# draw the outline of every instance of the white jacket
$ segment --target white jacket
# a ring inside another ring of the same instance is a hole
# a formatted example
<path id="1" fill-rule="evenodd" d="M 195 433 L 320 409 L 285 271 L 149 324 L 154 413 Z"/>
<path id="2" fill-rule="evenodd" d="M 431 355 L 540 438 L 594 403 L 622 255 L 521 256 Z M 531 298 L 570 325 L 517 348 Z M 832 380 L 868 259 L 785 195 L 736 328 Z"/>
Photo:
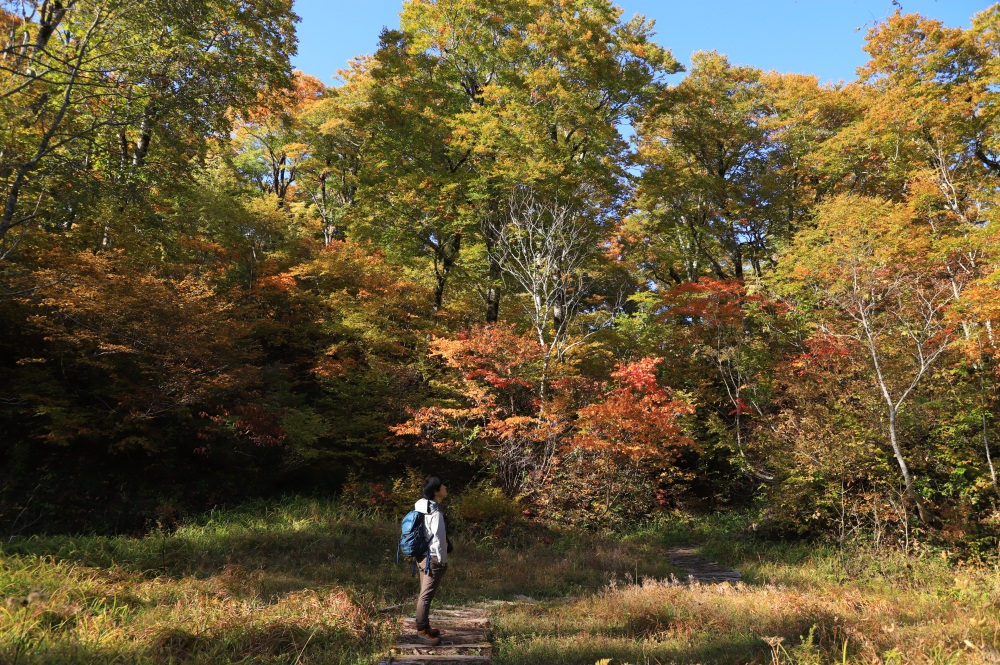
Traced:
<path id="1" fill-rule="evenodd" d="M 429 544 L 430 555 L 442 564 L 447 564 L 447 540 L 445 520 L 437 503 L 426 499 L 419 499 L 414 506 L 414 510 L 425 514 L 424 523 L 425 535 Z"/>

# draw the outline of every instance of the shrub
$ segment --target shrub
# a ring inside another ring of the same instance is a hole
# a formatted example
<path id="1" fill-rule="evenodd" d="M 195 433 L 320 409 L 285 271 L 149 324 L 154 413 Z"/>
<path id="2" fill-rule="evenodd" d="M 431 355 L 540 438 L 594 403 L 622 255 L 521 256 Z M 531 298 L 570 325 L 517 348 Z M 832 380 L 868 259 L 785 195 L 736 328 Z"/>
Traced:
<path id="1" fill-rule="evenodd" d="M 522 525 L 523 513 L 519 500 L 508 497 L 500 488 L 484 482 L 469 487 L 453 499 L 449 513 L 465 530 L 481 535 L 492 534 L 498 538 L 505 532 Z"/>

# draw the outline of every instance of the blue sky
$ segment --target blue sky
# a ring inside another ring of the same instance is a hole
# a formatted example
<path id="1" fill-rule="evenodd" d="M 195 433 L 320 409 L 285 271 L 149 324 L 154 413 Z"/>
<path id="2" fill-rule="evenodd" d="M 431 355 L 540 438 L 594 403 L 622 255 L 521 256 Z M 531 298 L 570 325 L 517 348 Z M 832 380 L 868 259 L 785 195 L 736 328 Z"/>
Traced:
<path id="1" fill-rule="evenodd" d="M 816 74 L 822 82 L 854 79 L 855 69 L 867 60 L 862 48 L 866 29 L 895 10 L 890 0 L 617 0 L 628 18 L 637 12 L 656 21 L 657 40 L 686 65 L 694 51 L 714 49 L 729 56 L 732 62 L 781 71 Z M 302 19 L 298 27 L 299 51 L 292 65 L 332 85 L 334 75 L 355 55 L 373 52 L 382 26 L 397 27 L 402 0 L 295 0 L 294 9 Z M 985 0 L 898 0 L 904 10 L 936 18 L 953 27 L 969 27 L 971 16 L 993 4 Z"/>

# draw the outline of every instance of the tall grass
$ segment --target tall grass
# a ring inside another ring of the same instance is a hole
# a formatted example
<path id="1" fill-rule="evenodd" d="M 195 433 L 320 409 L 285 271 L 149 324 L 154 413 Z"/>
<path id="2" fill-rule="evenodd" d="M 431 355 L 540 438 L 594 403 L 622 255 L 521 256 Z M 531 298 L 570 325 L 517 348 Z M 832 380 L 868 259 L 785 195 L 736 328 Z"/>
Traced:
<path id="1" fill-rule="evenodd" d="M 460 603 L 491 599 L 506 601 L 493 609 L 499 664 L 593 663 L 611 657 L 613 665 L 671 663 L 996 662 L 1000 633 L 1000 581 L 994 568 L 952 565 L 936 556 L 913 557 L 762 542 L 746 535 L 746 526 L 723 517 L 700 521 L 679 517 L 627 534 L 598 536 L 511 525 L 496 531 L 455 523 L 453 562 L 441 587 L 440 603 Z M 0 607 L 0 663 L 371 663 L 389 647 L 396 617 L 379 609 L 403 603 L 407 611 L 416 587 L 406 565 L 394 563 L 397 517 L 361 512 L 330 502 L 295 499 L 208 514 L 169 533 L 160 531 L 143 537 L 50 536 L 15 539 L 0 546 L 0 596 L 12 602 Z M 746 583 L 738 586 L 688 586 L 665 558 L 668 545 L 700 541 L 704 555 L 745 572 Z"/>
<path id="2" fill-rule="evenodd" d="M 736 586 L 689 584 L 678 579 L 649 577 L 633 583 L 610 583 L 604 589 L 568 602 L 506 607 L 494 616 L 500 639 L 499 664 L 571 663 L 588 664 L 611 659 L 611 664 L 714 663 L 1000 663 L 1000 574 L 995 566 L 955 565 L 940 553 L 928 551 L 907 557 L 897 552 L 766 541 L 753 537 L 751 526 L 740 516 L 722 515 L 704 519 L 679 516 L 637 531 L 631 538 L 660 544 L 701 543 L 701 555 L 741 571 L 745 580 Z"/>
<path id="3" fill-rule="evenodd" d="M 11 608 L 0 608 L 0 663 L 161 663 L 178 662 L 341 663 L 370 662 L 387 646 L 393 631 L 392 618 L 377 609 L 411 600 L 416 584 L 407 565 L 394 562 L 398 522 L 374 512 L 360 513 L 331 502 L 296 499 L 275 504 L 257 503 L 235 511 L 211 513 L 172 532 L 160 532 L 141 537 L 51 536 L 16 539 L 0 546 L 0 597 L 14 601 Z M 471 532 L 468 537 L 455 533 L 456 557 L 440 596 L 443 602 L 592 593 L 612 579 L 630 574 L 663 575 L 673 569 L 641 544 L 622 547 L 613 539 L 579 541 L 574 538 L 531 537 L 521 533 L 513 544 Z M 22 608 L 19 603 L 35 589 L 40 598 Z"/>

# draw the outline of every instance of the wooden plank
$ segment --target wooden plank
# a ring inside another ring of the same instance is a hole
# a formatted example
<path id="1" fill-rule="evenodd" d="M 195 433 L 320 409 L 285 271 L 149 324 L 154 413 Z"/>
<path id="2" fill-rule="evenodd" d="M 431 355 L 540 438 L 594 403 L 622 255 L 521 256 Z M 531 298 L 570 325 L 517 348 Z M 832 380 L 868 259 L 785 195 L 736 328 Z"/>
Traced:
<path id="1" fill-rule="evenodd" d="M 481 634 L 489 631 L 491 627 L 487 624 L 456 626 L 450 626 L 437 622 L 431 621 L 431 627 L 436 628 L 447 629 L 448 634 L 458 635 Z M 398 634 L 412 634 L 417 632 L 415 625 L 411 624 L 398 626 Z"/>
<path id="2" fill-rule="evenodd" d="M 455 626 L 450 626 L 432 621 L 431 626 L 435 628 L 447 628 L 447 633 L 456 635 L 481 634 L 490 630 L 490 626 L 486 624 Z M 399 633 L 404 634 L 417 633 L 415 624 L 411 623 L 399 626 Z"/>
<path id="3" fill-rule="evenodd" d="M 457 663 L 481 660 L 488 660 L 489 658 L 485 656 L 473 655 L 447 654 L 428 654 L 426 655 L 408 655 L 398 658 L 392 659 L 397 661 L 402 660 L 416 660 L 425 661 L 437 658 L 443 660 Z"/>
<path id="4" fill-rule="evenodd" d="M 490 623 L 487 618 L 455 618 L 437 615 L 432 613 L 429 617 L 429 620 L 432 625 L 439 623 L 448 622 L 455 625 L 482 625 Z M 415 617 L 405 617 L 404 622 L 408 624 L 415 624 Z"/>
<path id="5" fill-rule="evenodd" d="M 488 635 L 484 633 L 455 635 L 450 633 L 441 634 L 442 644 L 455 645 L 469 645 L 489 643 L 489 639 Z M 428 644 L 414 634 L 402 634 L 396 637 L 396 644 Z"/>
<path id="6" fill-rule="evenodd" d="M 473 631 L 462 633 L 456 633 L 448 631 L 441 633 L 442 643 L 459 645 L 488 643 L 489 640 L 485 631 Z M 422 642 L 415 633 L 402 633 L 397 635 L 396 642 L 399 644 L 421 644 Z"/>
<path id="7" fill-rule="evenodd" d="M 457 634 L 448 632 L 442 632 L 441 636 L 442 644 L 455 645 L 464 645 L 490 643 L 491 635 L 485 632 Z M 397 635 L 395 642 L 398 644 L 428 644 L 423 639 L 412 633 L 408 634 L 404 633 Z"/>
<path id="8" fill-rule="evenodd" d="M 441 620 L 455 621 L 459 622 L 461 621 L 478 622 L 482 623 L 490 620 L 484 616 L 466 615 L 442 614 L 438 613 L 431 613 L 429 617 L 432 621 L 436 619 Z M 408 619 L 413 617 L 405 617 Z"/>
<path id="9" fill-rule="evenodd" d="M 441 644 L 431 646 L 416 635 L 414 616 L 401 617 L 399 623 L 400 630 L 390 656 L 380 661 L 380 665 L 491 665 L 493 647 L 490 641 L 490 626 L 486 611 L 477 607 L 443 606 L 432 611 L 429 619 L 432 626 L 441 630 Z"/>
<path id="10" fill-rule="evenodd" d="M 412 656 L 439 655 L 449 656 L 454 655 L 466 655 L 486 657 L 492 657 L 492 649 L 488 647 L 484 648 L 479 647 L 475 648 L 467 646 L 445 647 L 428 647 L 424 646 L 404 648 L 404 647 L 397 645 L 391 652 L 394 658 L 406 658 Z"/>
<path id="11" fill-rule="evenodd" d="M 492 665 L 492 658 L 470 656 L 465 660 L 457 661 L 458 656 L 448 657 L 440 656 L 436 657 L 418 658 L 406 656 L 408 657 L 390 660 L 386 665 Z"/>
<path id="12" fill-rule="evenodd" d="M 393 648 L 400 649 L 448 649 L 452 650 L 463 649 L 487 649 L 492 648 L 492 644 L 488 642 L 449 643 L 442 641 L 441 644 L 434 646 L 422 643 L 409 643 L 397 642 Z"/>
<path id="13" fill-rule="evenodd" d="M 430 624 L 433 628 L 446 629 L 450 631 L 489 630 L 489 622 L 477 622 L 438 620 L 431 617 Z M 416 631 L 415 623 L 411 621 L 406 623 L 401 626 L 401 630 L 405 632 Z"/>
<path id="14" fill-rule="evenodd" d="M 742 582 L 742 574 L 737 571 L 730 570 L 718 562 L 707 560 L 697 554 L 697 549 L 693 546 L 682 546 L 669 549 L 667 553 L 670 561 L 673 565 L 686 569 L 687 573 L 686 580 L 702 583 L 716 584 Z"/>
<path id="15" fill-rule="evenodd" d="M 395 665 L 427 665 L 433 663 L 459 664 L 466 665 L 490 665 L 492 661 L 490 657 L 485 656 L 467 655 L 407 655 L 400 658 L 393 658 L 391 662 Z"/>

